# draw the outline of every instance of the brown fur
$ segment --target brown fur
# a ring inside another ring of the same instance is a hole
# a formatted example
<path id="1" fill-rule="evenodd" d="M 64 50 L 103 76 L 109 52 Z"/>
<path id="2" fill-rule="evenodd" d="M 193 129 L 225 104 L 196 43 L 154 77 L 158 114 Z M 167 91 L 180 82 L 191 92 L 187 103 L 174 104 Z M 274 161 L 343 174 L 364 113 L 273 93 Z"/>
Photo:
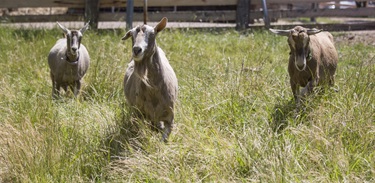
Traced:
<path id="1" fill-rule="evenodd" d="M 297 103 L 299 103 L 300 97 L 312 92 L 314 87 L 327 84 L 330 86 L 334 86 L 334 79 L 338 61 L 338 55 L 333 42 L 333 36 L 328 32 L 321 32 L 317 30 L 304 28 L 300 26 L 298 26 L 288 32 L 288 43 L 291 51 L 290 53 L 288 69 L 291 87 L 293 94 Z M 271 30 L 272 32 L 285 35 L 286 31 Z M 303 59 L 305 56 L 305 69 L 301 70 Z M 299 87 L 305 87 L 301 94 L 300 93 Z M 301 67 L 297 66 L 301 63 Z"/>

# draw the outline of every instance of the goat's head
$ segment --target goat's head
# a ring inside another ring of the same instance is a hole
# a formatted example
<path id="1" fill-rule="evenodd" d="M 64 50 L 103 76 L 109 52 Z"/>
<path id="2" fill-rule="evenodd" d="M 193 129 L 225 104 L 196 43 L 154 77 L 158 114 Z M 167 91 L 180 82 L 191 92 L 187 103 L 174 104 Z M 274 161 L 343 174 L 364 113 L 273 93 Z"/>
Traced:
<path id="1" fill-rule="evenodd" d="M 166 27 L 167 22 L 167 18 L 164 17 L 155 27 L 153 27 L 146 25 L 141 25 L 134 28 L 128 31 L 122 39 L 123 40 L 125 40 L 131 37 L 132 39 L 132 47 L 133 45 L 132 51 L 133 59 L 137 62 L 141 61 L 144 57 L 149 57 L 155 53 L 156 45 L 155 41 L 156 35 Z"/>
<path id="2" fill-rule="evenodd" d="M 83 34 L 89 27 L 89 22 L 87 22 L 85 26 L 79 30 L 70 30 L 65 27 L 58 22 L 57 23 L 58 25 L 62 30 L 66 36 L 68 52 L 73 55 L 77 55 L 80 47 L 81 41 Z"/>
<path id="3" fill-rule="evenodd" d="M 301 71 L 305 70 L 306 66 L 306 58 L 309 57 L 309 47 L 310 37 L 308 36 L 316 34 L 322 31 L 323 30 L 313 29 L 307 29 L 300 26 L 296 26 L 295 28 L 288 30 L 282 30 L 270 29 L 270 31 L 276 34 L 286 36 L 288 37 L 288 43 L 291 50 L 291 55 L 295 56 L 294 57 L 294 62 L 297 69 L 297 70 Z"/>

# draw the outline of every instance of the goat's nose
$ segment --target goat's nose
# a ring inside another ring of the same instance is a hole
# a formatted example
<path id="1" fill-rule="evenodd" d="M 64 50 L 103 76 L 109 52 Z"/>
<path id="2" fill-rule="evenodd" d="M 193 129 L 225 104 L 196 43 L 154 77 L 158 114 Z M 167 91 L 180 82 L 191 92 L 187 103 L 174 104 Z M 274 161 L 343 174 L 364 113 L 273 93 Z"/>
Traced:
<path id="1" fill-rule="evenodd" d="M 137 55 L 140 53 L 141 53 L 142 49 L 141 47 L 135 46 L 134 45 L 133 50 L 134 54 Z"/>
<path id="2" fill-rule="evenodd" d="M 72 51 L 76 52 L 77 51 L 77 47 L 72 47 Z"/>

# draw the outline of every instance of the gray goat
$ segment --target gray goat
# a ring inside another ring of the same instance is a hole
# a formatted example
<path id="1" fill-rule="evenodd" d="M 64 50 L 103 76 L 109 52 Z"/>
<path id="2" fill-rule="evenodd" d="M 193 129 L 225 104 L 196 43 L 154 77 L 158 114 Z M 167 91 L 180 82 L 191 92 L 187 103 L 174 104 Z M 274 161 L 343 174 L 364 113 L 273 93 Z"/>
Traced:
<path id="1" fill-rule="evenodd" d="M 162 140 L 166 143 L 172 129 L 174 120 L 174 106 L 177 98 L 178 88 L 178 84 L 176 76 L 171 66 L 162 49 L 157 46 L 155 38 L 157 34 L 165 28 L 167 23 L 167 18 L 164 17 L 155 27 L 153 27 L 146 25 L 140 25 L 128 31 L 122 39 L 123 40 L 130 38 L 132 39 L 132 59 L 127 68 L 124 80 L 124 90 L 126 98 L 129 104 L 141 113 L 143 117 L 151 121 L 153 126 L 162 131 Z"/>
<path id="2" fill-rule="evenodd" d="M 66 92 L 69 85 L 75 96 L 79 94 L 81 86 L 81 79 L 85 74 L 88 68 L 90 63 L 90 59 L 88 51 L 85 47 L 81 42 L 83 34 L 89 27 L 89 21 L 85 26 L 79 30 L 70 30 L 66 28 L 62 25 L 57 22 L 58 26 L 61 28 L 65 35 L 65 38 L 59 39 L 56 43 L 52 48 L 48 56 L 48 62 L 50 69 L 50 74 L 52 82 L 52 97 L 55 98 L 59 97 L 61 86 Z"/>
<path id="3" fill-rule="evenodd" d="M 288 42 L 290 49 L 290 53 L 288 69 L 291 87 L 297 105 L 299 105 L 301 96 L 305 96 L 307 94 L 312 92 L 315 86 L 328 84 L 330 86 L 334 86 L 334 79 L 338 61 L 338 55 L 333 40 L 333 36 L 328 32 L 320 32 L 323 30 L 312 29 L 308 29 L 297 25 L 295 28 L 288 30 L 280 30 L 270 29 L 271 32 L 288 37 Z M 300 94 L 299 86 L 305 87 Z"/>

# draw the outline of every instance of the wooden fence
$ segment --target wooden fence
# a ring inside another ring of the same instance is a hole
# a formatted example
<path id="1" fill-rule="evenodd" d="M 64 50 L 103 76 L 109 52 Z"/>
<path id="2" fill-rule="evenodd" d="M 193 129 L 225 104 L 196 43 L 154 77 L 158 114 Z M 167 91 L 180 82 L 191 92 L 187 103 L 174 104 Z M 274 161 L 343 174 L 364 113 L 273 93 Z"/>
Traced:
<path id="1" fill-rule="evenodd" d="M 340 1 L 336 1 L 336 8 L 332 9 L 326 8 L 319 8 L 319 6 L 311 6 L 315 4 L 332 2 L 332 0 L 149 0 L 147 3 L 149 8 L 158 7 L 161 11 L 149 11 L 148 16 L 148 21 L 158 21 L 164 16 L 168 17 L 170 21 L 183 22 L 236 22 L 238 27 L 246 28 L 253 19 L 274 19 L 294 17 L 375 17 L 375 7 L 353 8 L 344 9 L 338 8 Z M 12 16 L 4 14 L 0 17 L 0 22 L 41 22 L 64 21 L 84 21 L 90 19 L 96 28 L 98 21 L 126 21 L 126 17 L 132 17 L 130 21 L 143 21 L 143 12 L 134 12 L 134 16 L 127 16 L 125 11 L 106 12 L 98 10 L 105 8 L 127 9 L 127 12 L 132 12 L 128 6 L 132 1 L 134 7 L 138 9 L 144 5 L 144 0 L 1 0 L 0 8 L 18 8 L 27 7 L 31 8 L 42 7 L 63 7 L 77 9 L 82 9 L 77 13 L 72 14 L 46 15 L 16 15 Z M 194 11 L 194 7 L 221 7 L 220 10 L 202 10 Z M 294 5 L 301 5 L 300 8 L 288 9 L 283 9 L 280 7 L 291 7 Z M 182 6 L 185 11 L 180 11 Z"/>

